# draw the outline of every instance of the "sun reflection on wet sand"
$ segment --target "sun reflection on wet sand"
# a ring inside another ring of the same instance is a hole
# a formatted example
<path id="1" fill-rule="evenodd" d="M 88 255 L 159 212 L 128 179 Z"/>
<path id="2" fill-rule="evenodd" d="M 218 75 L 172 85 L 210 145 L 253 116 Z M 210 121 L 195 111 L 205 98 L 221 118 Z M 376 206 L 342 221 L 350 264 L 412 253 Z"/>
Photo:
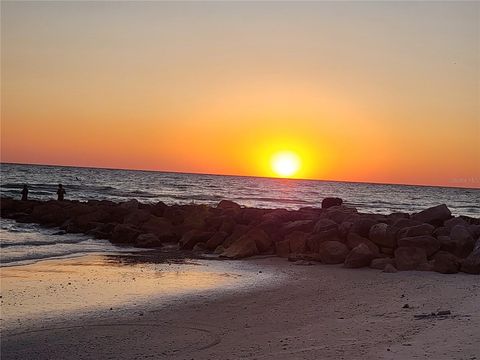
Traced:
<path id="1" fill-rule="evenodd" d="M 163 299 L 220 287 L 226 284 L 241 280 L 242 274 L 220 271 L 216 268 L 212 269 L 207 266 L 201 266 L 197 263 L 167 264 L 163 263 L 157 264 L 137 262 L 132 262 L 126 265 L 125 261 L 116 261 L 110 256 L 92 255 L 79 258 L 45 261 L 29 265 L 1 268 L 1 319 L 4 327 L 41 317 L 54 317 L 76 311 L 86 311 L 100 309 L 115 310 L 126 304 L 135 304 L 153 295 L 161 303 Z"/>

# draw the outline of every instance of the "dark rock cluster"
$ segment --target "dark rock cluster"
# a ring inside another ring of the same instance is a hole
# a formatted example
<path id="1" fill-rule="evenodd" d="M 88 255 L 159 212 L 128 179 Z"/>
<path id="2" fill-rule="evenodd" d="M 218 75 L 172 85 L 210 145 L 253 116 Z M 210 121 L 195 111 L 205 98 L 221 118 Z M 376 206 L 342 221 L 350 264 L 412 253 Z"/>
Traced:
<path id="1" fill-rule="evenodd" d="M 210 252 L 226 258 L 237 259 L 262 254 L 269 254 L 287 258 L 292 261 L 316 261 L 326 264 L 342 264 L 349 268 L 370 267 L 388 272 L 411 270 L 435 271 L 448 274 L 461 271 L 473 274 L 480 274 L 480 219 L 462 216 L 454 218 L 446 205 L 438 205 L 415 214 L 395 213 L 387 215 L 359 213 L 355 208 L 344 205 L 341 199 L 331 198 L 322 200 L 322 208 L 304 208 L 297 210 L 246 208 L 228 200 L 223 200 L 215 207 L 204 205 L 167 205 L 161 202 L 154 204 L 144 204 L 134 200 L 122 203 L 107 201 L 24 201 L 1 198 L 1 216 L 21 222 L 39 223 L 45 226 L 59 227 L 67 233 L 84 233 L 100 239 L 106 239 L 115 244 L 125 244 L 146 248 L 159 247 L 167 243 L 178 243 L 181 249 Z"/>

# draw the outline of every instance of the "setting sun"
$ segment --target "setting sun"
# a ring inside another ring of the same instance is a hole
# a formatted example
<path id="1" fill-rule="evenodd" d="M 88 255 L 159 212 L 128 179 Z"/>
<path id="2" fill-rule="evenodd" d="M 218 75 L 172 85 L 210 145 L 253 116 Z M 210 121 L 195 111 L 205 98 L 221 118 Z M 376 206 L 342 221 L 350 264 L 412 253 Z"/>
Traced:
<path id="1" fill-rule="evenodd" d="M 298 155 L 292 152 L 288 151 L 285 151 L 274 154 L 272 158 L 271 163 L 272 168 L 275 174 L 280 177 L 290 177 L 295 175 L 299 171 L 301 164 L 300 159 Z"/>

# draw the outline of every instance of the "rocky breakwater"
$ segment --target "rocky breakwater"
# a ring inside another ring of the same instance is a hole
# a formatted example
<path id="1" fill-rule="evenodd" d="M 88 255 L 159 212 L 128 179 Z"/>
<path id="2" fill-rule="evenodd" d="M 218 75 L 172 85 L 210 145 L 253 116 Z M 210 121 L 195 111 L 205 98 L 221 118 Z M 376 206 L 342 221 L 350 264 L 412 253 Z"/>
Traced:
<path id="1" fill-rule="evenodd" d="M 181 249 L 214 253 L 221 257 L 239 259 L 261 254 L 269 254 L 287 258 L 291 261 L 316 262 L 327 264 L 342 264 L 349 268 L 371 267 L 389 272 L 409 270 L 435 271 L 447 274 L 461 272 L 480 274 L 480 219 L 462 216 L 454 218 L 446 205 L 439 205 L 414 214 L 394 213 L 387 215 L 359 213 L 355 208 L 343 205 L 342 200 L 337 198 L 323 199 L 322 208 L 303 208 L 298 210 L 246 208 L 224 199 L 215 207 L 203 205 L 188 205 L 144 204 L 134 200 L 122 203 L 107 201 L 24 201 L 1 198 L 1 216 L 21 222 L 39 223 L 45 226 L 57 227 L 68 233 L 84 233 L 99 239 L 106 239 L 115 244 L 124 244 L 147 248 L 161 247 L 167 243 L 177 243 Z"/>

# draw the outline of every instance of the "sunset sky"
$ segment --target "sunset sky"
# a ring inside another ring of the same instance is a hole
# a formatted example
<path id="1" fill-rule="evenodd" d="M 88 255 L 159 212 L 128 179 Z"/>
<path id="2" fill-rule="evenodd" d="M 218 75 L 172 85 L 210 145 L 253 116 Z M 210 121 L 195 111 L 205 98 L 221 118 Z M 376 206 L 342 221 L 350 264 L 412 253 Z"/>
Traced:
<path id="1" fill-rule="evenodd" d="M 281 151 L 292 151 L 302 162 L 296 177 L 317 179 L 480 187 L 480 2 L 81 2 L 1 2 L 1 162 L 11 162 L 266 176 L 272 176 L 271 158 Z"/>

